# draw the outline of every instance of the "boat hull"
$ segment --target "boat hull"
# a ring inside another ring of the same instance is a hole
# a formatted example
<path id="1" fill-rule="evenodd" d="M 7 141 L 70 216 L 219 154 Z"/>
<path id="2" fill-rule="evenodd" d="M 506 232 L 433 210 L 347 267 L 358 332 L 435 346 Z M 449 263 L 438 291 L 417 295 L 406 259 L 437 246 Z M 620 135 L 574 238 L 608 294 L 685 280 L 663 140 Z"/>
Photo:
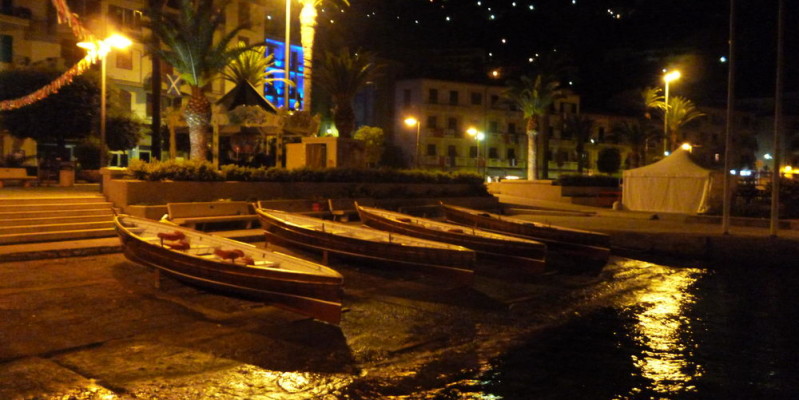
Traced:
<path id="1" fill-rule="evenodd" d="M 609 236 L 602 233 L 578 230 L 554 226 L 550 226 L 502 216 L 481 211 L 441 204 L 446 219 L 461 225 L 480 228 L 491 231 L 540 241 L 546 244 L 549 251 L 549 260 L 560 269 L 572 272 L 595 272 L 601 269 L 607 262 L 611 253 L 609 246 Z"/>
<path id="2" fill-rule="evenodd" d="M 396 218 L 385 217 L 366 208 L 357 206 L 361 220 L 366 225 L 374 228 L 421 238 L 459 245 L 476 251 L 479 260 L 512 265 L 529 273 L 543 273 L 546 268 L 546 246 L 538 242 L 522 242 L 513 240 L 509 237 L 505 239 L 492 237 L 485 237 L 469 233 L 469 228 L 463 228 L 461 232 L 453 231 L 433 230 L 419 224 L 404 222 Z"/>
<path id="3" fill-rule="evenodd" d="M 267 212 L 256 210 L 264 228 L 267 242 L 271 242 L 284 246 L 320 252 L 326 252 L 345 259 L 364 263 L 382 268 L 403 269 L 464 284 L 471 284 L 473 280 L 473 271 L 477 257 L 473 251 L 409 246 L 398 243 L 378 242 L 337 235 L 331 232 L 324 232 L 291 224 Z M 330 221 L 331 226 L 342 226 Z"/>
<path id="4" fill-rule="evenodd" d="M 341 317 L 342 277 L 299 273 L 289 270 L 282 271 L 272 268 L 252 268 L 234 264 L 228 261 L 219 261 L 201 258 L 163 247 L 159 244 L 144 241 L 132 234 L 117 219 L 117 229 L 126 257 L 132 261 L 157 269 L 184 282 L 206 289 L 232 294 L 250 299 L 262 301 L 333 324 L 339 324 Z"/>

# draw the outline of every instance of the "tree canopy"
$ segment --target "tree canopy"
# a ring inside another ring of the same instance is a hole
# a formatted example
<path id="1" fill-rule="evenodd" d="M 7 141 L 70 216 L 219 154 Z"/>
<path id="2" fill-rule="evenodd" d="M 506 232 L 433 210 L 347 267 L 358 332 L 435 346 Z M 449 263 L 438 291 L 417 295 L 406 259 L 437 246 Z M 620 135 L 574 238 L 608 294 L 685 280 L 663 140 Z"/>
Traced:
<path id="1" fill-rule="evenodd" d="M 63 151 L 66 138 L 86 138 L 93 130 L 99 111 L 99 88 L 92 76 L 82 75 L 74 77 L 72 83 L 61 88 L 59 92 L 31 105 L 18 109 L 0 113 L 0 126 L 8 130 L 13 136 L 21 138 L 31 138 L 37 141 L 55 141 Z M 0 100 L 16 98 L 32 92 L 48 84 L 60 75 L 60 71 L 45 69 L 16 69 L 0 72 Z"/>

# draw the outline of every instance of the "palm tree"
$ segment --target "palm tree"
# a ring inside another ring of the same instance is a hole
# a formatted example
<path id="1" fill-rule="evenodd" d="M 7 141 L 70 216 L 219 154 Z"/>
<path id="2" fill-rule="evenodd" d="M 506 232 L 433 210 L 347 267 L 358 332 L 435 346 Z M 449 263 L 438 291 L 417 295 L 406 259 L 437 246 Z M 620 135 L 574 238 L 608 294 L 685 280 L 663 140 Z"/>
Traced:
<path id="1" fill-rule="evenodd" d="M 648 87 L 642 90 L 641 95 L 643 101 L 644 109 L 644 117 L 651 120 L 651 114 L 648 112 L 652 109 L 657 109 L 661 110 L 665 109 L 664 97 L 661 93 L 661 89 L 657 87 Z"/>
<path id="2" fill-rule="evenodd" d="M 204 91 L 206 86 L 233 60 L 250 48 L 246 46 L 229 48 L 231 42 L 247 24 L 239 25 L 221 37 L 215 44 L 214 35 L 224 20 L 225 3 L 216 7 L 213 0 L 180 0 L 180 12 L 176 15 L 163 14 L 159 8 L 150 11 L 151 17 L 149 27 L 158 38 L 166 45 L 167 49 L 151 47 L 150 51 L 170 63 L 180 75 L 181 80 L 191 87 L 191 96 L 184 110 L 184 117 L 188 125 L 191 145 L 191 159 L 205 160 L 207 151 L 207 139 L 210 129 L 211 105 Z"/>
<path id="3" fill-rule="evenodd" d="M 238 85 L 243 82 L 248 82 L 254 87 L 259 88 L 264 83 L 269 84 L 276 81 L 280 81 L 285 82 L 289 85 L 294 85 L 293 81 L 282 78 L 270 78 L 272 75 L 283 72 L 271 68 L 274 64 L 274 55 L 263 56 L 265 47 L 263 46 L 252 47 L 240 42 L 238 47 L 247 47 L 247 50 L 241 53 L 237 58 L 233 60 L 227 65 L 222 73 L 222 77 L 226 80 Z"/>
<path id="4" fill-rule="evenodd" d="M 533 79 L 523 75 L 518 82 L 510 82 L 508 89 L 504 92 L 504 96 L 516 105 L 522 112 L 524 117 L 527 121 L 526 126 L 526 131 L 528 138 L 528 156 L 527 175 L 529 180 L 536 180 L 538 171 L 536 149 L 536 140 L 540 121 L 548 114 L 550 106 L 560 94 L 559 82 L 542 74 L 539 74 Z"/>
<path id="5" fill-rule="evenodd" d="M 326 52 L 324 56 L 316 77 L 319 87 L 330 95 L 334 104 L 334 123 L 339 133 L 339 137 L 350 138 L 355 126 L 355 116 L 352 103 L 357 93 L 376 76 L 380 66 L 372 61 L 375 57 L 372 53 L 360 52 L 351 53 L 348 48 L 341 48 L 338 53 Z"/>
<path id="6" fill-rule="evenodd" d="M 662 132 L 649 123 L 641 121 L 623 121 L 614 125 L 611 129 L 614 135 L 620 137 L 622 141 L 630 145 L 632 149 L 632 167 L 639 167 L 646 164 L 646 157 L 649 141 L 653 139 L 658 139 L 662 137 Z"/>
<path id="7" fill-rule="evenodd" d="M 668 137 L 670 148 L 674 148 L 679 139 L 681 139 L 679 134 L 682 127 L 694 120 L 706 115 L 695 108 L 694 104 L 691 100 L 678 96 L 669 99 L 669 104 L 664 116 L 668 122 Z"/>
<path id="8" fill-rule="evenodd" d="M 593 127 L 594 121 L 582 114 L 570 114 L 565 121 L 565 128 L 572 136 L 576 144 L 576 151 L 578 158 L 578 173 L 583 174 L 584 162 L 585 144 L 590 138 Z"/>
<path id="9" fill-rule="evenodd" d="M 304 104 L 303 109 L 311 112 L 313 65 L 313 52 L 317 22 L 317 8 L 326 4 L 335 5 L 350 5 L 349 0 L 300 0 L 302 4 L 302 8 L 299 16 L 301 27 L 301 43 L 303 50 L 303 79 L 305 83 Z"/>

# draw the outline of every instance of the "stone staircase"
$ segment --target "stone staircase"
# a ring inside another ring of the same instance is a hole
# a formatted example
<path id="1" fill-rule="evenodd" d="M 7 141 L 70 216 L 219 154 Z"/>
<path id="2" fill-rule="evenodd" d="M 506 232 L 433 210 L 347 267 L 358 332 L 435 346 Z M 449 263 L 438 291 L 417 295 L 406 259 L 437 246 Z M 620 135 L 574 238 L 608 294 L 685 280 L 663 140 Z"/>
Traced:
<path id="1" fill-rule="evenodd" d="M 113 211 L 110 203 L 101 195 L 83 195 L 65 197 L 9 198 L 0 198 L 0 245 L 108 237 L 115 236 L 115 232 L 113 224 Z"/>

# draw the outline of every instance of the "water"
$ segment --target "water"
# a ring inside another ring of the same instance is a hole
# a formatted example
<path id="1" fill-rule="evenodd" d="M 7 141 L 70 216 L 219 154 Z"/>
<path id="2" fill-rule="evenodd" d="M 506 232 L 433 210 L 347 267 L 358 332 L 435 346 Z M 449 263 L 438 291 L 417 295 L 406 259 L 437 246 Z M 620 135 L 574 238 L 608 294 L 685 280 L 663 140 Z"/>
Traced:
<path id="1" fill-rule="evenodd" d="M 652 277 L 651 284 L 627 297 L 530 338 L 526 343 L 494 361 L 491 368 L 468 387 L 462 387 L 457 398 L 486 399 L 799 399 L 799 330 L 797 320 L 799 316 L 799 273 L 787 267 L 782 269 L 722 269 L 715 271 L 696 269 L 669 269 Z"/>

